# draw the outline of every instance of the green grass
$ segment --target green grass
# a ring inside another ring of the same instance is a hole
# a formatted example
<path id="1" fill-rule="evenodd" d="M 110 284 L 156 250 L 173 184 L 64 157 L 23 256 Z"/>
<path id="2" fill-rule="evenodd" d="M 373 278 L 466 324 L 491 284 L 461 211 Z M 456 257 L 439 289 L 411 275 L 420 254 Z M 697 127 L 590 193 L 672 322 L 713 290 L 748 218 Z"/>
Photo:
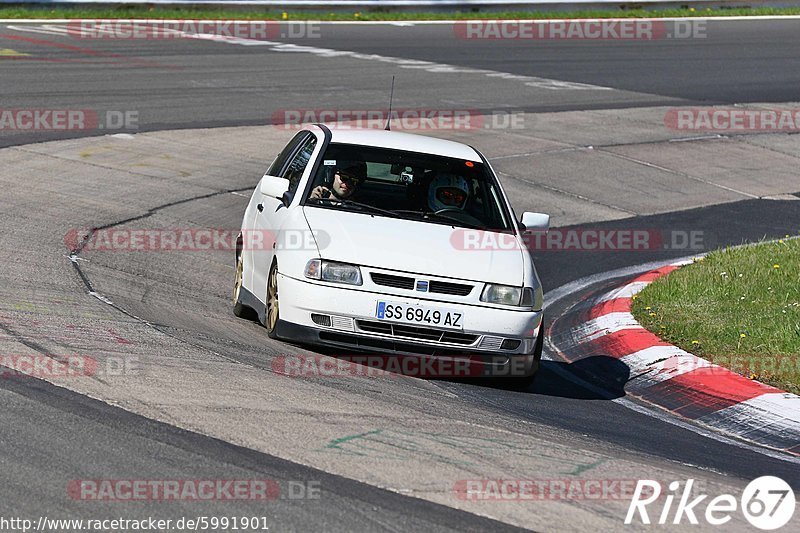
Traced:
<path id="1" fill-rule="evenodd" d="M 632 312 L 638 321 L 663 339 L 683 349 L 752 378 L 795 393 L 800 393 L 800 239 L 794 238 L 743 247 L 720 250 L 653 282 L 634 299 Z"/>
<path id="2" fill-rule="evenodd" d="M 64 18 L 68 19 L 99 18 L 208 19 L 348 21 L 413 20 L 519 19 L 582 18 L 682 17 L 727 16 L 749 15 L 753 16 L 800 15 L 800 8 L 786 8 L 680 9 L 613 9 L 557 12 L 545 11 L 517 11 L 497 12 L 493 11 L 441 12 L 399 12 L 374 10 L 346 12 L 342 11 L 330 12 L 261 10 L 254 7 L 249 9 L 189 7 L 128 6 L 110 7 L 67 7 L 49 8 L 44 6 L 11 4 L 0 8 L 0 18 L 8 19 L 19 18 Z"/>

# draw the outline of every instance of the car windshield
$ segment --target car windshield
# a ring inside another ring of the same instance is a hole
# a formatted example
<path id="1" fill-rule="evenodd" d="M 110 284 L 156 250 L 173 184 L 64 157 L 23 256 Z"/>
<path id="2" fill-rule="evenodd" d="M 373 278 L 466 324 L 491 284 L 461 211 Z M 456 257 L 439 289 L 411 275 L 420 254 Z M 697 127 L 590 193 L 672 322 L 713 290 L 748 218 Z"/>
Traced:
<path id="1" fill-rule="evenodd" d="M 486 166 L 482 163 L 408 151 L 332 143 L 327 148 L 309 189 L 305 204 L 310 206 L 368 213 L 372 215 L 410 219 L 462 227 L 502 231 L 511 229 L 510 218 L 499 191 Z"/>

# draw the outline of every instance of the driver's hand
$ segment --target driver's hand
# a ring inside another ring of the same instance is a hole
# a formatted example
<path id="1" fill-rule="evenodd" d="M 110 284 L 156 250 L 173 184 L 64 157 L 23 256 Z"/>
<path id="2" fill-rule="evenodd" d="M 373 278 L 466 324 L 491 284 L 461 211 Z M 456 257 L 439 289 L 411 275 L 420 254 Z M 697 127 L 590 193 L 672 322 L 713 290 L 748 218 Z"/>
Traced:
<path id="1" fill-rule="evenodd" d="M 311 199 L 322 199 L 327 198 L 331 195 L 331 191 L 326 187 L 321 185 L 314 188 L 311 193 L 309 197 Z"/>

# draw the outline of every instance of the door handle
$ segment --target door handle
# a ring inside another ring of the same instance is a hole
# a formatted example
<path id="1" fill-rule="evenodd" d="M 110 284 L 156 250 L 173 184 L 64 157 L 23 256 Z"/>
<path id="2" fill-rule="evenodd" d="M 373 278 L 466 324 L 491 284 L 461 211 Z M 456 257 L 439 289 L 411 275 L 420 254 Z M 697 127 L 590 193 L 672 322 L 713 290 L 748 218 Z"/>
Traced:
<path id="1" fill-rule="evenodd" d="M 257 203 L 257 208 L 259 212 L 263 212 L 263 204 L 259 203 L 258 205 Z"/>

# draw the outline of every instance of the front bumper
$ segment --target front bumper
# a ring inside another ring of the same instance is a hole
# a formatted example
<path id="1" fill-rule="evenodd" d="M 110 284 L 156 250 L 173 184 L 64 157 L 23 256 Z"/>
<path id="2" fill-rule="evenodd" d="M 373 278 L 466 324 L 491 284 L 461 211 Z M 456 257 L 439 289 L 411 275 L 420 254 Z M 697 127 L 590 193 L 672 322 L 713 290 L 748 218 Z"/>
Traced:
<path id="1" fill-rule="evenodd" d="M 525 369 L 524 374 L 533 373 L 538 363 L 536 346 L 541 330 L 542 312 L 471 305 L 432 298 L 415 298 L 375 292 L 360 288 L 301 280 L 279 274 L 280 316 L 277 335 L 287 340 L 346 349 L 384 353 L 447 357 L 461 357 L 467 355 L 495 368 L 510 367 Z M 381 321 L 375 317 L 378 300 L 388 300 L 411 305 L 417 304 L 448 308 L 463 314 L 463 330 L 450 330 L 412 326 Z M 330 320 L 320 320 L 320 315 Z"/>

